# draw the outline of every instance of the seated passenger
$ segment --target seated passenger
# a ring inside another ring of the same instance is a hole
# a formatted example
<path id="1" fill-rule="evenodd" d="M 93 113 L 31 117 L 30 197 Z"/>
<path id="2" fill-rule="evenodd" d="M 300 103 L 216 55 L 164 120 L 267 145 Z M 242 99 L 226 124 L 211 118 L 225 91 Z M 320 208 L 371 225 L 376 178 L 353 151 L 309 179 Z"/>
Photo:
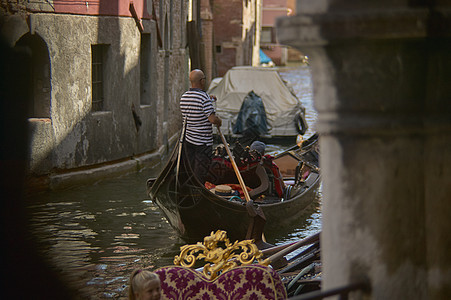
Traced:
<path id="1" fill-rule="evenodd" d="M 266 144 L 260 141 L 254 141 L 250 147 L 250 152 L 254 151 L 258 153 L 261 157 L 261 161 L 264 168 L 268 176 L 269 180 L 269 186 L 265 193 L 266 194 L 274 194 L 281 198 L 282 198 L 284 193 L 285 185 L 283 178 L 277 165 L 273 161 L 274 157 L 270 155 L 265 155 Z"/>
<path id="2" fill-rule="evenodd" d="M 260 141 L 255 141 L 250 145 L 250 149 L 252 152 L 252 150 L 256 151 L 262 156 L 264 155 L 266 147 L 266 144 Z"/>
<path id="3" fill-rule="evenodd" d="M 265 153 L 266 144 L 259 141 L 254 141 L 250 147 L 242 148 L 239 144 L 233 149 L 236 163 L 246 186 L 252 189 L 249 193 L 250 197 L 255 200 L 262 195 L 273 198 L 282 198 L 284 194 L 285 186 L 283 179 L 278 167 L 273 161 L 274 157 Z M 211 185 L 230 184 L 238 184 L 237 176 L 233 169 L 231 162 L 226 157 L 223 150 L 223 146 L 218 146 L 215 151 L 215 155 L 209 173 L 216 175 L 208 177 L 206 187 L 210 190 L 213 186 Z"/>

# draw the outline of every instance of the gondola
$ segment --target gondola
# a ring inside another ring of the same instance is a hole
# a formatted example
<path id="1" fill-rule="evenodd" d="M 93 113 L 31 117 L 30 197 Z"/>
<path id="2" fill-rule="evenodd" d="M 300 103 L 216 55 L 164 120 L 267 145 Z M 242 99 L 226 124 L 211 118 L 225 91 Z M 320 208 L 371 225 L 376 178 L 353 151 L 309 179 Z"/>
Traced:
<path id="1" fill-rule="evenodd" d="M 232 240 L 241 240 L 245 238 L 253 221 L 252 217 L 255 211 L 262 213 L 266 220 L 265 231 L 286 226 L 292 226 L 303 211 L 314 199 L 321 178 L 319 170 L 318 157 L 318 136 L 314 135 L 299 146 L 296 145 L 273 157 L 268 155 L 260 156 L 253 151 L 236 144 L 233 150 L 234 159 L 240 170 L 242 177 L 252 196 L 252 201 L 248 202 L 239 195 L 239 184 L 233 170 L 230 166 L 228 157 L 223 150 L 223 144 L 216 147 L 212 165 L 206 183 L 202 184 L 193 174 L 190 167 L 179 148 L 182 143 L 178 143 L 166 165 L 158 177 L 147 181 L 147 192 L 153 202 L 161 209 L 169 223 L 185 241 L 198 241 L 212 232 L 218 230 L 224 230 Z M 283 191 L 277 189 L 277 179 L 273 170 L 267 167 L 280 164 L 280 173 L 284 175 Z M 231 186 L 233 191 L 219 191 L 218 186 Z"/>

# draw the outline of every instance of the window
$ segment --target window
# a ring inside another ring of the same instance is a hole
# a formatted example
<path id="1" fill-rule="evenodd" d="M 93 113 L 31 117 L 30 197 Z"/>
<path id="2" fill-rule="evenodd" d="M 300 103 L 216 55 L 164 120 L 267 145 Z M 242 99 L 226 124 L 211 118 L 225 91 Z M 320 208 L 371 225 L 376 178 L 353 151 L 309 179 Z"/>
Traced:
<path id="1" fill-rule="evenodd" d="M 216 54 L 217 53 L 221 54 L 222 52 L 222 46 L 221 45 L 217 45 L 215 46 L 216 50 Z"/>
<path id="2" fill-rule="evenodd" d="M 105 84 L 104 79 L 104 72 L 108 45 L 99 44 L 101 45 L 91 45 L 92 59 L 92 104 L 91 111 L 101 111 L 105 109 L 104 104 L 104 88 Z"/>
<path id="3" fill-rule="evenodd" d="M 151 43 L 151 34 L 142 34 L 141 37 L 140 60 L 140 105 L 147 105 L 151 104 L 151 93 L 152 87 L 151 72 L 152 68 Z"/>
<path id="4" fill-rule="evenodd" d="M 262 27 L 261 32 L 261 37 L 260 42 L 263 43 L 271 43 L 272 41 L 272 28 L 270 27 Z"/>

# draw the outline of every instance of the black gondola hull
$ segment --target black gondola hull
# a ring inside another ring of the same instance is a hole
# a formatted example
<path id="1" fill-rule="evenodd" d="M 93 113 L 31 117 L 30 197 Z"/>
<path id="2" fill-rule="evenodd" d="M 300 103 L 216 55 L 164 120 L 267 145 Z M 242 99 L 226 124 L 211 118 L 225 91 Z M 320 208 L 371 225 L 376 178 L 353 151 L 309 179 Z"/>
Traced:
<path id="1" fill-rule="evenodd" d="M 230 201 L 223 197 L 217 195 L 206 188 L 193 176 L 189 166 L 184 166 L 183 161 L 178 164 L 179 152 L 176 146 L 168 163 L 159 176 L 148 190 L 149 195 L 162 211 L 170 224 L 182 238 L 188 241 L 199 241 L 217 230 L 225 230 L 230 240 L 243 240 L 253 219 L 249 216 L 245 201 Z M 286 227 L 295 224 L 297 219 L 303 214 L 305 208 L 313 202 L 320 183 L 320 176 L 318 172 L 312 172 L 302 187 L 296 191 L 296 195 L 287 200 L 269 204 L 256 204 L 262 209 L 266 219 L 265 230 L 273 231 L 281 227 Z"/>

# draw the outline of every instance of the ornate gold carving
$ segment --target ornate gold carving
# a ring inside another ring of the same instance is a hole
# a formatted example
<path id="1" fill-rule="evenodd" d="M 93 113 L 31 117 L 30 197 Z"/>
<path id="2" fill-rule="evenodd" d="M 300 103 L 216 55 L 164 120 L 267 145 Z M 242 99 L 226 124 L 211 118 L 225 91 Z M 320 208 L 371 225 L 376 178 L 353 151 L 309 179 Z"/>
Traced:
<path id="1" fill-rule="evenodd" d="M 262 259 L 263 255 L 254 243 L 254 240 L 235 241 L 232 245 L 230 242 L 225 231 L 218 230 L 215 234 L 212 232 L 210 236 L 205 237 L 203 243 L 199 242 L 193 245 L 186 245 L 182 246 L 180 255 L 174 257 L 174 265 L 180 265 L 191 268 L 199 260 L 204 259 L 205 262 L 209 262 L 203 267 L 203 274 L 211 280 L 215 279 L 220 273 L 224 272 L 240 265 L 251 265 L 256 259 L 259 264 L 269 265 L 266 263 L 264 264 Z M 218 246 L 220 242 L 225 245 L 225 249 Z"/>

